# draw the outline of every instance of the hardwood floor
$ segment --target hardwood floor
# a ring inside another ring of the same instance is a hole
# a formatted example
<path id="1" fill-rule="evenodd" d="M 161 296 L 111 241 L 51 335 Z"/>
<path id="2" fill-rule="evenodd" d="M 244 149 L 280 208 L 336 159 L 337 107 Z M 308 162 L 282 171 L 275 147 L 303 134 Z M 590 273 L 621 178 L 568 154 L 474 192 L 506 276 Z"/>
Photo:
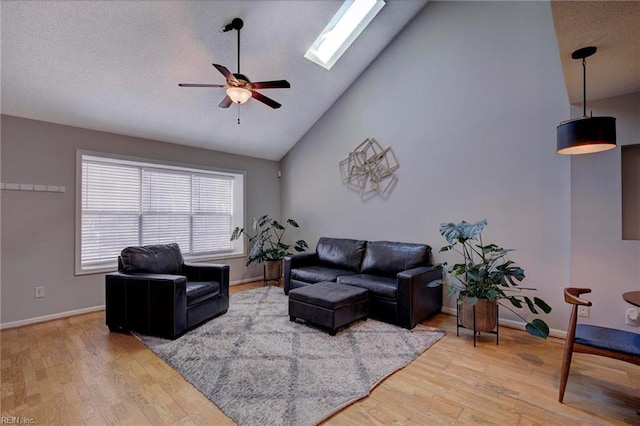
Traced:
<path id="1" fill-rule="evenodd" d="M 327 420 L 325 425 L 391 425 L 480 424 L 520 425 L 547 424 L 640 424 L 634 409 L 640 408 L 640 367 L 614 360 L 581 354 L 575 354 L 564 405 L 557 402 L 558 386 L 563 340 L 551 338 L 545 341 L 531 337 L 521 331 L 501 327 L 500 345 L 496 347 L 494 335 L 483 335 L 474 349 L 470 332 L 464 330 L 456 337 L 454 317 L 442 314 L 424 324 L 447 330 L 448 335 L 408 366 L 389 377 L 372 391 L 371 395 L 346 408 Z M 152 425 L 177 424 L 216 425 L 235 424 L 211 402 L 131 335 L 110 333 L 104 322 L 104 311 L 1 331 L 1 416 L 18 416 L 24 425 L 29 418 L 37 425 L 109 424 Z M 232 287 L 232 293 L 262 286 L 261 282 Z"/>

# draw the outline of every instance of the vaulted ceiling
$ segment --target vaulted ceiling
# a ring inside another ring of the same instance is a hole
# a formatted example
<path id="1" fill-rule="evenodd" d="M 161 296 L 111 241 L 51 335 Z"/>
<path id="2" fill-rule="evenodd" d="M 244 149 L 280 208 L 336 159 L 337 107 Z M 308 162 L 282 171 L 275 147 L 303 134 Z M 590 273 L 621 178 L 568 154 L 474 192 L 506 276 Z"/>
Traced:
<path id="1" fill-rule="evenodd" d="M 275 160 L 279 160 L 293 146 L 425 4 L 426 0 L 390 1 L 332 69 L 328 71 L 305 59 L 303 55 L 341 5 L 341 1 L 314 0 L 241 1 L 3 1 L 1 5 L 2 65 L 2 112 L 11 115 Z M 223 33 L 219 29 L 237 16 L 244 20 L 241 36 L 241 71 L 253 81 L 285 79 L 291 83 L 291 89 L 266 89 L 261 92 L 282 104 L 280 109 L 274 110 L 254 100 L 226 109 L 217 107 L 225 94 L 222 88 L 179 88 L 177 83 L 201 83 L 224 84 L 225 79 L 211 64 L 223 64 L 232 72 L 237 72 L 237 35 L 235 31 Z"/>
<path id="2" fill-rule="evenodd" d="M 244 1 L 103 1 L 2 1 L 0 10 L 2 43 L 1 92 L 2 113 L 69 125 L 274 160 L 279 160 L 344 92 L 425 4 L 427 0 L 388 0 L 387 4 L 330 72 L 303 58 L 304 53 L 340 6 L 340 1 L 314 0 Z M 588 60 L 589 100 L 640 91 L 639 42 L 640 2 L 557 2 L 551 5 L 570 100 L 573 104 L 581 100 L 581 65 L 570 59 L 571 50 L 595 44 L 599 49 L 593 60 Z M 217 62 L 237 73 L 236 32 L 221 33 L 220 28 L 236 17 L 245 20 L 241 35 L 241 71 L 255 81 L 286 79 L 291 83 L 291 89 L 266 89 L 261 92 L 284 105 L 276 111 L 252 100 L 238 107 L 217 108 L 225 90 L 205 88 L 180 88 L 177 83 L 201 83 L 224 84 L 224 77 L 210 65 Z"/>

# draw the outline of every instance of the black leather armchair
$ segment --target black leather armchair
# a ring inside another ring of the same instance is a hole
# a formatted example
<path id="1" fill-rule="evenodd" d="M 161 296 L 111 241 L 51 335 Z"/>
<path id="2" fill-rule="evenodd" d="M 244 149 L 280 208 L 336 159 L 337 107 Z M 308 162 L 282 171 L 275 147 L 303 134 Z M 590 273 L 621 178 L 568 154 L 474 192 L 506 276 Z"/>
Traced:
<path id="1" fill-rule="evenodd" d="M 212 264 L 185 264 L 178 245 L 172 244 L 124 248 L 118 260 L 118 272 L 107 274 L 105 283 L 106 297 L 106 323 L 111 331 L 126 331 L 131 330 L 146 334 L 174 339 L 190 329 L 216 316 L 226 313 L 229 305 L 229 266 Z"/>

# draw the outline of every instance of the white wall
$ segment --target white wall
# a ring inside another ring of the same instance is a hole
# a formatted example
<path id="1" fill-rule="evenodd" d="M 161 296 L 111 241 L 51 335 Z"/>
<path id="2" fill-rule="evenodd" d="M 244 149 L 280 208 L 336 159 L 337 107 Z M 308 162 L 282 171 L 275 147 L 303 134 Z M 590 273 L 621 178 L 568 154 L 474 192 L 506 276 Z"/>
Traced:
<path id="1" fill-rule="evenodd" d="M 2 115 L 1 128 L 2 143 L 1 150 L 2 182 L 23 183 L 40 183 L 66 186 L 66 193 L 52 193 L 3 190 L 1 196 L 2 217 L 1 232 L 1 325 L 104 305 L 104 274 L 74 276 L 75 159 L 77 149 L 109 153 L 188 164 L 246 171 L 246 221 L 267 212 L 279 218 L 280 189 L 277 176 L 278 162 L 258 159 L 55 124 Z M 235 281 L 262 276 L 261 270 L 245 267 L 246 257 L 218 261 L 230 265 L 231 280 Z M 35 286 L 45 286 L 45 299 L 33 299 Z"/>
<path id="2" fill-rule="evenodd" d="M 446 258 L 436 252 L 445 242 L 438 232 L 439 223 L 489 218 L 485 239 L 517 250 L 512 257 L 526 269 L 526 285 L 539 288 L 538 294 L 555 308 L 546 318 L 551 327 L 564 331 L 569 313 L 562 300 L 562 288 L 570 282 L 570 159 L 555 154 L 556 126 L 569 115 L 569 106 L 548 2 L 430 2 L 368 69 L 282 160 L 282 215 L 296 217 L 305 227 L 302 235 L 313 246 L 320 236 L 330 236 L 429 243 L 435 250 L 437 262 Z M 391 146 L 399 159 L 398 182 L 388 194 L 364 199 L 341 183 L 338 162 L 367 137 L 374 137 L 384 146 Z M 445 304 L 453 308 L 454 301 L 446 298 Z M 512 318 L 504 309 L 501 316 Z"/>
<path id="3" fill-rule="evenodd" d="M 640 93 L 588 102 L 588 109 L 593 111 L 593 116 L 612 116 L 616 118 L 617 148 L 606 152 L 571 157 L 571 249 L 572 286 L 592 288 L 592 293 L 584 297 L 595 303 L 586 322 L 639 332 L 639 328 L 624 324 L 625 311 L 632 307 L 621 298 L 621 294 L 627 291 L 640 290 L 640 240 L 622 240 L 622 226 L 621 145 L 640 144 Z M 579 117 L 582 113 L 582 106 L 576 106 L 572 112 L 572 117 Z"/>

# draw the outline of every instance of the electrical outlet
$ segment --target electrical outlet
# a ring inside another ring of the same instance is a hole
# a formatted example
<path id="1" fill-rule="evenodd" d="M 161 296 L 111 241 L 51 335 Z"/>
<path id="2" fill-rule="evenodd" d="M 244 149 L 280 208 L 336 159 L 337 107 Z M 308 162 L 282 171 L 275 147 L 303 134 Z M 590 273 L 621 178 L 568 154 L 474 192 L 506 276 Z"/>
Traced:
<path id="1" fill-rule="evenodd" d="M 625 317 L 625 324 L 635 326 L 637 327 L 640 326 L 640 314 L 637 309 L 633 308 L 629 308 L 626 312 Z"/>
<path id="2" fill-rule="evenodd" d="M 34 298 L 45 298 L 44 287 L 42 286 L 38 287 L 35 287 L 34 290 Z"/>
<path id="3" fill-rule="evenodd" d="M 583 317 L 589 317 L 590 312 L 589 310 L 589 306 L 578 306 L 578 316 Z"/>

